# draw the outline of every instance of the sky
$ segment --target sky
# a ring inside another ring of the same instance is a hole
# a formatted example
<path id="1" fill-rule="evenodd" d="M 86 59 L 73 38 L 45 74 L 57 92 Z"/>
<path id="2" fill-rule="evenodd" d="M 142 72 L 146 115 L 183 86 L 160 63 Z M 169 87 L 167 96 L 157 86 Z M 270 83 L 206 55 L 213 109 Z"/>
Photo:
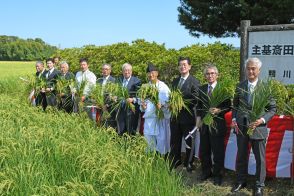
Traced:
<path id="1" fill-rule="evenodd" d="M 198 43 L 203 44 L 218 42 L 230 44 L 236 47 L 240 46 L 240 38 L 224 38 L 220 39 L 203 36 L 199 38 L 192 37 L 187 30 L 178 21 L 178 13 L 177 9 L 180 5 L 180 0 L 52 0 L 48 1 L 42 0 L 1 0 L 0 15 L 1 20 L 0 31 L 0 35 L 4 35 L 17 36 L 24 39 L 31 38 L 40 38 L 49 44 L 62 48 L 81 47 L 85 45 L 96 45 L 101 46 L 121 42 L 126 42 L 130 43 L 137 39 L 144 39 L 150 42 L 155 42 L 159 44 L 165 44 L 166 48 L 172 48 L 179 49 L 183 47 Z"/>

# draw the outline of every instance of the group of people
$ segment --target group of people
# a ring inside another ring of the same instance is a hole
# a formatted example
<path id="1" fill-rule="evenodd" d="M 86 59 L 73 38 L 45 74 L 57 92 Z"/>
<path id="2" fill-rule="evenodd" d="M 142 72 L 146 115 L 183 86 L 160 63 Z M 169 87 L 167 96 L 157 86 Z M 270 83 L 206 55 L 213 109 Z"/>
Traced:
<path id="1" fill-rule="evenodd" d="M 159 79 L 159 72 L 156 66 L 151 63 L 147 65 L 148 84 L 158 89 L 158 104 L 148 100 L 142 100 L 136 95 L 141 86 L 141 80 L 137 77 L 132 75 L 132 65 L 128 63 L 122 64 L 122 75 L 117 78 L 111 77 L 111 64 L 102 64 L 101 69 L 102 77 L 97 79 L 96 75 L 90 71 L 87 59 L 80 59 L 80 71 L 75 74 L 69 72 L 69 66 L 65 61 L 59 62 L 51 58 L 46 60 L 47 71 L 42 61 L 36 62 L 37 77 L 46 79 L 47 85 L 36 98 L 36 104 L 42 106 L 44 110 L 49 105 L 63 109 L 68 112 L 74 112 L 74 102 L 66 105 L 57 105 L 56 96 L 61 96 L 56 94 L 55 84 L 58 79 L 62 78 L 68 80 L 73 79 L 79 84 L 87 80 L 81 99 L 86 101 L 93 86 L 98 85 L 104 86 L 108 83 L 117 83 L 126 88 L 130 97 L 125 99 L 125 103 L 132 103 L 135 107 L 134 111 L 126 107 L 122 107 L 115 111 L 111 109 L 111 104 L 106 104 L 106 108 L 110 111 L 110 116 L 106 121 L 104 125 L 114 127 L 119 135 L 127 134 L 135 135 L 140 126 L 139 122 L 143 123 L 144 135 L 148 144 L 148 151 L 155 151 L 162 155 L 167 155 L 173 169 L 183 164 L 189 173 L 195 169 L 193 143 L 196 139 L 191 136 L 191 132 L 196 126 L 200 133 L 200 144 L 201 176 L 202 182 L 213 176 L 214 185 L 222 185 L 224 169 L 224 139 L 227 129 L 224 116 L 226 112 L 233 110 L 233 118 L 231 127 L 236 129 L 238 151 L 237 166 L 237 184 L 232 188 L 232 192 L 238 192 L 247 185 L 246 179 L 248 164 L 248 144 L 251 143 L 256 162 L 256 180 L 255 195 L 262 195 L 266 173 L 265 164 L 265 145 L 267 137 L 266 124 L 274 114 L 276 110 L 275 100 L 270 99 L 268 106 L 264 110 L 264 114 L 253 122 L 249 122 L 248 115 L 242 109 L 252 107 L 249 88 L 258 86 L 260 82 L 259 75 L 262 63 L 258 58 L 249 58 L 246 62 L 246 70 L 247 80 L 243 81 L 237 86 L 233 102 L 229 98 L 216 107 L 207 108 L 210 98 L 218 84 L 219 71 L 214 64 L 207 64 L 203 72 L 207 84 L 202 85 L 190 72 L 192 65 L 189 57 L 180 57 L 178 61 L 179 76 L 172 81 L 171 88 L 180 90 L 183 99 L 188 101 L 186 107 L 182 108 L 177 117 L 172 117 L 169 108 L 170 87 Z M 208 126 L 201 122 L 207 113 L 214 115 L 214 126 Z M 182 157 L 182 138 L 185 138 L 186 146 L 185 156 Z M 65 99 L 64 103 L 71 100 L 70 95 L 60 95 Z M 249 136 L 246 131 L 250 128 L 255 130 L 254 134 Z M 162 111 L 163 115 L 160 119 L 156 114 L 157 109 Z M 59 65 L 59 70 L 55 67 Z"/>

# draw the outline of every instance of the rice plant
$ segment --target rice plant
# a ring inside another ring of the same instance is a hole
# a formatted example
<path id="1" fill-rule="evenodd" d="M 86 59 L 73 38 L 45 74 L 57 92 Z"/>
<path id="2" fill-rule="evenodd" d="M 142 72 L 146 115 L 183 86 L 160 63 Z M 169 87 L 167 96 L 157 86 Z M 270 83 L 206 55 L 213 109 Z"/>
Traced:
<path id="1" fill-rule="evenodd" d="M 234 86 L 232 81 L 228 79 L 225 79 L 221 81 L 218 81 L 218 83 L 213 91 L 211 96 L 207 96 L 208 100 L 208 104 L 206 105 L 204 105 L 206 111 L 206 115 L 204 116 L 203 121 L 204 124 L 209 126 L 210 127 L 215 127 L 214 120 L 214 118 L 217 118 L 217 115 L 210 113 L 209 110 L 211 108 L 216 108 L 222 103 L 227 100 L 229 100 L 233 98 L 234 92 Z M 205 92 L 200 92 L 205 94 L 207 93 Z"/>

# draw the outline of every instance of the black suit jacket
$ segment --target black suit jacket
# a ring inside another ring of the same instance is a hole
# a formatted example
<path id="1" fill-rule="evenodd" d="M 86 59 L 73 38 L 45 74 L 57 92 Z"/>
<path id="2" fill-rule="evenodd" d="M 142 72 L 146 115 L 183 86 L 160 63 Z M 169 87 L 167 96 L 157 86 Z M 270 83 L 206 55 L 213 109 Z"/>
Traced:
<path id="1" fill-rule="evenodd" d="M 231 106 L 231 100 L 229 99 L 227 99 L 215 108 L 219 108 L 221 111 L 214 119 L 215 127 L 213 126 L 212 125 L 211 130 L 208 130 L 208 128 L 207 126 L 203 124 L 202 129 L 202 131 L 210 131 L 211 134 L 214 135 L 225 135 L 227 129 L 226 126 L 225 116 L 224 118 L 225 113 L 229 111 Z M 200 116 L 202 120 L 208 112 L 209 108 L 208 86 L 208 85 L 209 84 L 204 84 L 206 85 L 201 86 L 199 90 L 199 100 L 197 106 L 197 116 Z M 217 88 L 217 84 L 215 88 Z"/>
<path id="2" fill-rule="evenodd" d="M 56 82 L 58 78 L 59 74 L 60 76 L 60 71 L 55 68 L 54 69 L 53 71 L 48 77 L 49 69 L 46 74 L 47 83 L 47 87 L 50 88 L 54 88 L 56 84 Z"/>
<path id="3" fill-rule="evenodd" d="M 249 118 L 248 114 L 244 111 L 244 107 L 250 110 L 252 107 L 248 101 L 248 80 L 245 80 L 237 85 L 237 87 L 235 91 L 235 95 L 233 101 L 233 118 L 235 118 L 238 125 L 243 134 L 246 134 L 248 129 L 249 122 Z M 276 111 L 276 103 L 274 99 L 270 98 L 269 103 L 265 109 L 264 113 L 258 118 L 264 118 L 265 122 L 265 124 L 261 124 L 261 125 L 257 127 L 252 136 L 249 137 L 252 139 L 263 139 L 267 138 L 268 134 L 266 126 L 266 124 L 274 115 Z M 260 80 L 259 79 L 257 85 L 259 85 Z"/>
<path id="4" fill-rule="evenodd" d="M 200 83 L 194 76 L 190 75 L 189 75 L 187 79 L 185 81 L 180 90 L 182 92 L 183 98 L 183 99 L 188 101 L 187 108 L 189 109 L 183 109 L 181 110 L 179 115 L 178 115 L 177 119 L 172 119 L 172 122 L 177 121 L 178 123 L 185 124 L 191 124 L 195 125 L 196 120 L 195 113 L 195 105 L 196 107 L 198 101 L 197 100 Z M 172 84 L 172 88 L 174 89 L 178 88 L 178 85 L 181 77 L 180 76 L 173 80 Z"/>
<path id="5" fill-rule="evenodd" d="M 131 77 L 128 83 L 127 87 L 130 97 L 136 97 L 136 94 L 139 89 L 141 86 L 141 80 L 138 78 L 134 76 L 131 76 Z M 124 77 L 122 76 L 123 77 L 119 77 L 118 82 L 118 83 L 122 85 L 123 83 L 123 81 Z"/>
<path id="6" fill-rule="evenodd" d="M 115 83 L 116 81 L 116 79 L 110 75 L 106 82 L 108 83 L 109 82 Z M 98 78 L 97 81 L 98 84 L 102 84 L 103 82 L 103 76 L 102 78 Z"/>
<path id="7" fill-rule="evenodd" d="M 42 73 L 40 72 L 36 72 L 36 77 L 46 79 L 47 71 L 48 70 L 43 70 L 45 71 L 41 74 Z M 40 77 L 40 73 L 41 75 Z"/>
<path id="8" fill-rule="evenodd" d="M 56 96 L 56 92 L 55 88 L 58 77 L 58 76 L 60 73 L 60 71 L 55 68 L 54 68 L 53 72 L 49 75 L 48 76 L 49 70 L 48 71 L 46 75 L 47 76 L 46 79 L 47 79 L 46 86 L 48 88 L 53 88 L 53 91 L 48 94 L 46 94 L 46 98 L 48 105 L 55 106 L 57 105 Z"/>

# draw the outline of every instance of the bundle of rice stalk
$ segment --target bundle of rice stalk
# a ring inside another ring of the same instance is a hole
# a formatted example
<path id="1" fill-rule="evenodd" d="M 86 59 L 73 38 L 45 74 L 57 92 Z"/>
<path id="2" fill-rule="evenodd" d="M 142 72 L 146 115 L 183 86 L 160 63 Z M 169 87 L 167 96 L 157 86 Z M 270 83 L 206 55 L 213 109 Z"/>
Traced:
<path id="1" fill-rule="evenodd" d="M 73 82 L 73 80 L 68 80 L 63 77 L 61 77 L 57 79 L 56 86 L 56 90 L 58 94 L 68 94 L 69 92 L 69 87 Z"/>
<path id="2" fill-rule="evenodd" d="M 209 97 L 208 95 L 208 105 L 204 105 L 205 108 L 207 112 L 204 118 L 203 119 L 203 123 L 208 126 L 211 127 L 215 127 L 214 120 L 217 116 L 218 115 L 211 114 L 209 111 L 210 108 L 216 108 L 222 103 L 226 100 L 231 99 L 233 99 L 232 98 L 234 94 L 234 84 L 231 80 L 227 79 L 226 80 L 220 81 L 219 80 L 215 88 L 212 92 L 212 95 Z"/>
<path id="3" fill-rule="evenodd" d="M 127 88 L 117 83 L 107 83 L 105 86 L 105 92 L 110 98 L 110 99 L 114 101 L 113 108 L 112 112 L 116 110 L 118 110 L 124 106 L 127 108 L 125 109 L 129 109 L 133 112 L 135 112 L 135 105 L 126 101 L 127 98 L 130 98 L 130 96 Z"/>
<path id="4" fill-rule="evenodd" d="M 173 117 L 177 118 L 178 115 L 182 109 L 185 109 L 190 112 L 188 107 L 187 106 L 187 101 L 183 99 L 183 96 L 180 90 L 178 89 L 173 89 L 172 91 L 171 89 L 169 100 L 169 108 L 171 115 L 171 117 Z"/>
<path id="5" fill-rule="evenodd" d="M 95 103 L 97 108 L 99 109 L 103 109 L 104 107 L 104 99 L 103 90 L 101 85 L 96 85 L 95 88 L 93 88 L 89 96 L 90 98 L 90 99 L 94 100 L 94 104 Z"/>
<path id="6" fill-rule="evenodd" d="M 271 86 L 272 86 L 271 82 L 273 82 L 271 80 L 267 80 L 265 81 L 261 81 L 255 88 L 252 98 L 252 108 L 250 109 L 246 108 L 242 108 L 243 112 L 245 111 L 245 113 L 249 114 L 249 123 L 256 121 L 262 115 L 263 115 L 266 109 L 266 107 L 269 103 L 272 95 L 272 91 Z M 250 137 L 253 133 L 254 131 L 254 129 L 249 128 L 247 132 L 247 133 Z"/>
<path id="7" fill-rule="evenodd" d="M 143 84 L 140 89 L 139 89 L 137 93 L 137 97 L 138 97 L 143 101 L 148 99 L 150 101 L 156 106 L 156 111 L 156 115 L 158 119 L 163 119 L 164 117 L 163 111 L 159 108 L 157 106 L 160 102 L 159 101 L 159 91 L 157 87 L 153 84 L 147 83 L 148 84 Z"/>
<path id="8" fill-rule="evenodd" d="M 76 81 L 75 85 L 76 93 L 75 91 L 76 96 L 80 98 L 84 95 L 84 91 L 87 84 L 87 81 L 83 80 L 81 83 L 77 83 Z"/>
<path id="9" fill-rule="evenodd" d="M 35 92 L 36 90 L 35 94 L 37 95 L 41 93 L 41 91 L 45 89 L 47 85 L 47 82 L 45 78 L 39 77 L 41 78 L 36 77 L 35 84 Z"/>

